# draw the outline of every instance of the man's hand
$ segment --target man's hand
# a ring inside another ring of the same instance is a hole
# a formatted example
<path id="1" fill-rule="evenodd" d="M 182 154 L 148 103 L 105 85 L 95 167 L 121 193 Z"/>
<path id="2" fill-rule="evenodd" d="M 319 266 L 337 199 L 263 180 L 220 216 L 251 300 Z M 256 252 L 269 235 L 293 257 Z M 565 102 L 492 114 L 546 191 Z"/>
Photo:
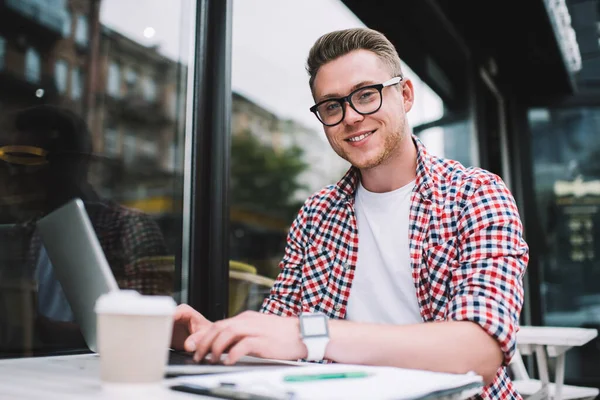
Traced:
<path id="1" fill-rule="evenodd" d="M 250 355 L 265 358 L 288 360 L 296 360 L 307 356 L 307 351 L 300 337 L 299 324 L 298 318 L 269 315 L 251 311 L 247 311 L 235 317 L 215 322 L 207 330 L 203 329 L 191 335 L 188 341 L 194 340 L 196 346 L 195 361 L 202 360 L 207 354 L 211 352 L 211 362 L 219 362 L 224 351 L 229 353 L 224 363 L 229 365 L 234 364 L 243 356 Z"/>
<path id="2" fill-rule="evenodd" d="M 192 335 L 198 335 L 194 337 L 202 337 L 213 324 L 198 312 L 188 305 L 186 304 L 181 304 L 176 309 L 174 316 L 174 322 L 171 347 L 175 349 L 191 352 L 195 351 L 196 349 L 194 340 L 189 340 Z"/>

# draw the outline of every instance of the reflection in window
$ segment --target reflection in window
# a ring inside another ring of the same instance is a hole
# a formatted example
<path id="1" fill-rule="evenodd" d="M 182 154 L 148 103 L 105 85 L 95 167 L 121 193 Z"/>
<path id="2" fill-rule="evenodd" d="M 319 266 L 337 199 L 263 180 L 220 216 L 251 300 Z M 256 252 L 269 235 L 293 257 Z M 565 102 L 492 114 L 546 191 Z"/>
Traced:
<path id="1" fill-rule="evenodd" d="M 599 323 L 597 311 L 600 307 L 600 258 L 595 257 L 600 254 L 600 134 L 600 107 L 574 107 L 570 108 L 547 108 L 529 110 L 528 119 L 532 137 L 532 154 L 535 189 L 536 215 L 528 218 L 535 223 L 536 235 L 529 238 L 539 249 L 542 282 L 541 286 L 543 323 L 550 326 L 583 326 L 597 328 Z M 587 348 L 577 352 L 567 353 L 567 364 L 581 366 L 580 370 L 566 369 L 567 378 L 598 379 L 598 348 L 592 341 Z"/>
<path id="2" fill-rule="evenodd" d="M 135 70 L 131 67 L 130 67 L 126 69 L 125 77 L 125 81 L 128 87 L 128 89 L 134 89 L 136 85 L 137 81 L 137 74 Z"/>
<path id="3" fill-rule="evenodd" d="M 70 37 L 72 32 L 72 14 L 67 10 L 65 10 L 63 26 L 63 30 L 62 35 L 66 38 Z"/>
<path id="4" fill-rule="evenodd" d="M 75 36 L 75 40 L 77 44 L 82 45 L 87 45 L 88 41 L 88 21 L 86 15 L 79 14 L 77 16 Z"/>
<path id="5" fill-rule="evenodd" d="M 168 96 L 168 105 L 169 115 L 174 118 L 177 114 L 177 105 L 178 107 L 176 92 L 172 90 L 170 90 Z"/>
<path id="6" fill-rule="evenodd" d="M 118 64 L 112 61 L 109 66 L 108 73 L 108 77 L 107 90 L 108 94 L 118 99 L 121 95 L 120 80 L 120 68 Z"/>
<path id="7" fill-rule="evenodd" d="M 67 90 L 68 80 L 68 63 L 64 60 L 58 60 L 55 65 L 55 84 L 57 89 L 60 94 L 64 94 Z"/>
<path id="8" fill-rule="evenodd" d="M 119 154 L 119 134 L 116 128 L 108 128 L 105 130 L 104 141 L 104 154 L 108 156 L 115 156 Z"/>
<path id="9" fill-rule="evenodd" d="M 413 84 L 414 90 L 418 97 L 407 116 L 410 125 L 414 127 L 419 125 L 438 120 L 444 116 L 444 107 L 442 99 L 413 71 L 406 64 L 402 63 L 402 69 L 405 77 L 411 80 Z"/>
<path id="10" fill-rule="evenodd" d="M 529 111 L 529 123 L 532 132 L 536 198 L 538 202 L 539 218 L 547 234 L 546 269 L 544 273 L 547 298 L 544 302 L 546 308 L 545 318 L 548 323 L 561 323 L 560 318 L 566 317 L 558 311 L 565 310 L 579 312 L 592 305 L 600 306 L 600 277 L 596 275 L 597 262 L 595 256 L 588 258 L 587 254 L 596 254 L 600 249 L 600 232 L 593 227 L 600 224 L 600 190 L 595 189 L 600 186 L 600 139 L 597 134 L 600 129 L 600 108 L 569 108 L 565 109 L 537 109 Z M 581 300 L 590 298 L 597 295 L 598 301 L 592 304 Z M 576 324 L 588 323 L 584 312 L 577 314 L 584 319 Z"/>
<path id="11" fill-rule="evenodd" d="M 473 142 L 471 139 L 471 133 L 469 121 L 463 120 L 464 121 L 455 122 L 429 128 L 422 131 L 417 135 L 430 153 L 436 156 L 457 161 L 468 167 L 471 166 L 476 166 L 478 162 L 474 153 Z"/>
<path id="12" fill-rule="evenodd" d="M 137 139 L 140 156 L 141 155 L 143 155 L 149 158 L 154 160 L 155 159 L 157 154 L 158 154 L 158 147 L 156 142 L 152 140 L 143 139 L 139 139 L 138 141 Z"/>
<path id="13" fill-rule="evenodd" d="M 71 77 L 71 94 L 73 101 L 81 98 L 83 90 L 83 78 L 81 69 L 78 67 L 74 67 Z"/>
<path id="14" fill-rule="evenodd" d="M 172 143 L 169 147 L 166 168 L 169 171 L 175 171 L 177 168 L 177 159 L 178 149 L 175 143 Z"/>
<path id="15" fill-rule="evenodd" d="M 129 133 L 124 137 L 123 148 L 123 158 L 126 165 L 129 165 L 133 163 L 136 157 L 137 147 L 137 142 L 135 134 Z"/>
<path id="16" fill-rule="evenodd" d="M 39 53 L 35 49 L 30 47 L 26 50 L 25 59 L 25 76 L 28 81 L 34 83 L 39 83 L 41 79 L 41 61 Z"/>
<path id="17" fill-rule="evenodd" d="M 152 77 L 145 77 L 143 82 L 143 90 L 144 98 L 148 101 L 154 101 L 156 98 L 157 93 L 156 92 L 156 84 Z"/>
<path id="18" fill-rule="evenodd" d="M 6 40 L 4 37 L 0 36 L 0 72 L 4 67 L 6 50 Z"/>
<path id="19" fill-rule="evenodd" d="M 535 224 L 536 235 L 529 238 L 539 249 L 543 324 L 551 326 L 563 326 L 599 328 L 598 311 L 600 307 L 600 248 L 600 138 L 600 107 L 573 107 L 569 108 L 550 108 L 530 109 L 528 117 L 532 138 L 532 153 L 535 190 L 536 214 L 528 219 Z M 596 342 L 591 342 L 580 350 L 567 353 L 567 365 L 579 365 L 580 369 L 566 368 L 566 378 L 591 380 L 598 377 L 598 350 Z"/>
<path id="20" fill-rule="evenodd" d="M 139 0 L 76 1 L 72 0 L 12 0 L 12 3 L 39 4 L 44 14 L 29 22 L 2 20 L 1 32 L 19 32 L 33 48 L 24 48 L 16 35 L 0 39 L 0 64 L 4 61 L 6 49 L 15 50 L 14 65 L 8 65 L 16 74 L 3 74 L 3 89 L 0 110 L 0 141 L 41 147 L 53 156 L 43 160 L 25 156 L 27 162 L 8 164 L 0 159 L 0 218 L 0 357 L 47 355 L 58 352 L 86 350 L 79 329 L 72 317 L 69 304 L 56 278 L 56 268 L 35 231 L 35 221 L 76 196 L 82 198 L 99 241 L 119 286 L 146 294 L 172 295 L 181 302 L 182 275 L 181 258 L 188 250 L 183 248 L 181 203 L 183 196 L 182 173 L 165 171 L 159 163 L 125 163 L 121 156 L 134 161 L 138 144 L 134 135 L 126 140 L 121 135 L 128 131 L 146 139 L 140 150 L 155 160 L 174 142 L 187 140 L 183 114 L 170 117 L 166 104 L 155 104 L 150 113 L 143 103 L 130 105 L 120 100 L 125 73 L 118 65 L 144 66 L 144 74 L 161 77 L 161 83 L 173 88 L 182 110 L 186 110 L 187 86 L 187 66 L 194 55 L 186 53 L 195 31 L 193 15 L 196 0 L 153 0 L 141 6 Z M 154 26 L 161 49 L 149 48 L 143 35 L 143 27 Z M 59 96 L 38 82 L 45 81 L 46 67 Z M 51 22 L 55 35 L 47 37 L 37 24 Z M 47 91 L 41 99 L 31 95 L 32 86 Z M 72 15 L 72 27 L 64 17 L 68 5 Z M 99 13 L 88 14 L 92 2 L 100 7 Z M 98 83 L 88 89 L 84 83 L 88 80 Z M 7 2 L 0 0 L 0 13 Z M 99 40 L 90 41 L 92 32 Z M 182 147 L 176 147 L 176 152 L 183 153 Z M 35 85 L 21 85 L 26 80 Z"/>

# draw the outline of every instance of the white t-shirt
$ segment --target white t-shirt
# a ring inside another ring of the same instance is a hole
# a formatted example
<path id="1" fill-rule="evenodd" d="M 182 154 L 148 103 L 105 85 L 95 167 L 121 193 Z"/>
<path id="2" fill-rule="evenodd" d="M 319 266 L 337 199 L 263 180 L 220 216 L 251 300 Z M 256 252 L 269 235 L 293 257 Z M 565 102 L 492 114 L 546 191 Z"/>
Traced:
<path id="1" fill-rule="evenodd" d="M 380 193 L 369 192 L 360 183 L 355 196 L 355 211 L 357 220 L 359 240 L 357 264 L 348 302 L 346 319 L 361 322 L 396 324 L 410 324 L 423 322 L 420 314 L 415 287 L 413 282 L 409 248 L 409 223 L 410 201 L 415 182 L 412 182 L 392 192 Z"/>

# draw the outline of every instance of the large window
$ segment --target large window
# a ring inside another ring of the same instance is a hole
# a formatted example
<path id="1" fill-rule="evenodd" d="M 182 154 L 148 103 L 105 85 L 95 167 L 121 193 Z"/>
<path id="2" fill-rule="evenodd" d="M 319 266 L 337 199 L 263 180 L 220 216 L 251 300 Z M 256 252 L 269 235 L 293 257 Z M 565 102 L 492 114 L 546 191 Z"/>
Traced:
<path id="1" fill-rule="evenodd" d="M 5 62 L 6 46 L 6 40 L 4 37 L 0 36 L 0 72 L 4 67 Z"/>
<path id="2" fill-rule="evenodd" d="M 86 15 L 79 14 L 77 15 L 75 35 L 75 40 L 77 44 L 82 45 L 87 45 L 88 41 L 88 19 Z"/>
<path id="3" fill-rule="evenodd" d="M 529 110 L 529 121 L 532 137 L 532 155 L 534 169 L 537 215 L 529 219 L 535 221 L 540 235 L 528 239 L 537 243 L 541 265 L 541 300 L 543 323 L 550 326 L 563 326 L 600 328 L 600 221 L 600 111 L 599 107 L 575 107 L 554 109 L 542 108 Z M 583 348 L 568 352 L 567 378 L 598 379 L 600 351 L 594 342 Z"/>
<path id="4" fill-rule="evenodd" d="M 107 127 L 105 131 L 104 140 L 104 154 L 110 157 L 114 157 L 118 155 L 120 151 L 120 140 L 119 133 L 117 129 L 111 127 Z"/>
<path id="5" fill-rule="evenodd" d="M 25 53 L 25 76 L 28 81 L 34 83 L 39 83 L 41 78 L 41 60 L 39 52 L 35 48 L 28 47 Z"/>
<path id="6" fill-rule="evenodd" d="M 155 81 L 154 78 L 150 77 L 145 77 L 143 80 L 143 91 L 144 97 L 146 100 L 151 102 L 155 100 L 157 95 L 157 86 Z"/>
<path id="7" fill-rule="evenodd" d="M 108 94 L 113 97 L 118 98 L 121 96 L 121 79 L 120 66 L 115 62 L 110 62 L 108 69 L 107 90 Z"/>
<path id="8" fill-rule="evenodd" d="M 83 90 L 83 73 L 81 68 L 76 67 L 72 69 L 71 80 L 71 96 L 73 100 L 77 100 L 81 98 Z"/>
<path id="9" fill-rule="evenodd" d="M 0 209 L 0 357 L 52 354 L 85 349 L 85 345 L 65 294 L 56 273 L 57 268 L 35 227 L 37 220 L 73 198 L 82 199 L 108 262 L 119 286 L 146 294 L 171 295 L 181 301 L 182 282 L 182 260 L 188 251 L 183 245 L 184 161 L 184 143 L 191 130 L 186 129 L 188 66 L 193 57 L 195 0 L 103 0 L 99 2 L 72 0 L 54 0 L 73 15 L 73 41 L 66 26 L 62 34 L 51 35 L 36 25 L 43 16 L 25 24 L 20 21 L 0 24 L 0 64 L 19 74 L 5 75 L 0 97 Z M 171 92 L 180 106 L 175 114 L 167 103 L 157 102 L 150 109 L 146 102 L 131 102 L 121 96 L 124 79 L 131 81 L 131 74 L 123 76 L 121 64 L 160 78 L 154 82 L 153 93 Z M 164 168 L 168 152 L 172 152 L 172 168 Z M 143 34 L 147 27 L 153 27 L 154 36 L 149 38 Z M 99 14 L 91 11 L 91 4 L 100 5 Z M 14 52 L 4 59 L 4 47 Z M 0 14 L 4 13 L 4 2 L 0 2 Z"/>
<path id="10" fill-rule="evenodd" d="M 55 65 L 55 82 L 57 89 L 60 94 L 64 94 L 67 90 L 68 80 L 69 67 L 67 61 L 63 60 L 58 60 Z"/>
<path id="11" fill-rule="evenodd" d="M 71 36 L 72 32 L 72 14 L 67 10 L 65 10 L 65 14 L 64 19 L 62 33 L 65 38 L 69 38 Z"/>
<path id="12" fill-rule="evenodd" d="M 341 179 L 350 166 L 332 150 L 325 136 L 322 125 L 309 110 L 314 103 L 308 84 L 308 76 L 305 70 L 306 60 L 310 47 L 319 36 L 329 31 L 365 25 L 340 1 L 296 2 L 234 0 L 233 12 L 233 100 L 230 193 L 230 282 L 229 314 L 234 315 L 246 309 L 258 309 L 279 271 L 278 264 L 282 257 L 289 227 L 306 198 L 316 191 Z M 443 104 L 439 97 L 404 64 L 404 72 L 417 86 L 419 100 L 409 115 L 412 124 L 420 124 L 440 119 L 443 115 Z M 295 18 L 280 18 L 283 14 Z"/>

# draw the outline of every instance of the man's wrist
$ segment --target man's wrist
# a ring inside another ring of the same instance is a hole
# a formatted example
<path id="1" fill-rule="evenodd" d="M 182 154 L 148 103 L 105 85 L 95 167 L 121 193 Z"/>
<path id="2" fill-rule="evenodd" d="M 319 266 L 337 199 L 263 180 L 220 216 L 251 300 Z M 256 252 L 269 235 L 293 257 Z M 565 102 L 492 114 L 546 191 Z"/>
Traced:
<path id="1" fill-rule="evenodd" d="M 302 338 L 301 330 L 300 325 L 300 319 L 297 317 L 293 318 L 295 332 L 297 332 L 297 336 L 299 344 L 299 355 L 298 359 L 306 359 L 308 356 L 308 350 Z"/>
<path id="2" fill-rule="evenodd" d="M 329 332 L 328 327 L 329 323 L 329 319 L 326 314 L 319 312 L 304 312 L 299 315 L 299 324 L 301 339 L 306 350 L 306 360 L 311 361 L 322 361 L 324 358 L 327 345 L 329 341 Z"/>

